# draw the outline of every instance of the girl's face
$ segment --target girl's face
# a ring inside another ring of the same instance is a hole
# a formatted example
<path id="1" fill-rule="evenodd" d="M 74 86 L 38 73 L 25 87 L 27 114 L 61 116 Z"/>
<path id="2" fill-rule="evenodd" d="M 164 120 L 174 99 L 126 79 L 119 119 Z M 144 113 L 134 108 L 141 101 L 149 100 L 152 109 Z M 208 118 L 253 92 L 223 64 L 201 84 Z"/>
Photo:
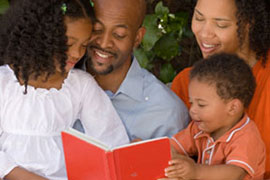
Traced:
<path id="1" fill-rule="evenodd" d="M 90 19 L 88 18 L 72 19 L 67 17 L 65 20 L 66 26 L 67 27 L 66 34 L 68 41 L 67 43 L 68 47 L 67 55 L 68 57 L 66 63 L 66 69 L 65 67 L 66 72 L 73 68 L 76 63 L 82 58 L 86 51 L 87 45 L 90 39 L 92 30 L 92 23 Z"/>
<path id="2" fill-rule="evenodd" d="M 237 9 L 234 0 L 198 0 L 195 8 L 192 20 L 192 30 L 200 47 L 202 54 L 204 58 L 212 54 L 219 53 L 217 52 L 235 53 L 241 56 L 241 53 L 246 51 L 247 45 L 248 40 L 244 39 L 244 42 L 242 48 L 240 48 L 239 39 L 237 33 L 237 27 L 238 29 L 237 22 L 236 13 Z"/>

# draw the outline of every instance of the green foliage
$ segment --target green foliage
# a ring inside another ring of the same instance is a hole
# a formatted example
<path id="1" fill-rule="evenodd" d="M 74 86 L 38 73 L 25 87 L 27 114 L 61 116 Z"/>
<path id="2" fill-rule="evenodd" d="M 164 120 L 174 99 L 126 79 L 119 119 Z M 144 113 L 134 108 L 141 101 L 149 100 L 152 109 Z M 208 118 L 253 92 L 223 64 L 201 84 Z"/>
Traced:
<path id="1" fill-rule="evenodd" d="M 6 11 L 9 6 L 9 4 L 7 0 L 0 0 L 0 14 L 2 14 Z"/>
<path id="2" fill-rule="evenodd" d="M 181 54 L 181 48 L 179 44 L 183 36 L 190 36 L 190 31 L 187 26 L 188 17 L 188 13 L 181 12 L 172 14 L 167 7 L 163 6 L 163 2 L 160 2 L 156 5 L 154 14 L 148 14 L 145 19 L 143 25 L 146 29 L 146 33 L 139 48 L 135 50 L 134 54 L 138 60 L 141 66 L 152 72 L 155 65 L 157 59 L 162 60 L 161 67 L 159 71 L 159 79 L 166 83 L 172 81 L 176 73 L 176 72 L 171 63 L 172 59 Z"/>

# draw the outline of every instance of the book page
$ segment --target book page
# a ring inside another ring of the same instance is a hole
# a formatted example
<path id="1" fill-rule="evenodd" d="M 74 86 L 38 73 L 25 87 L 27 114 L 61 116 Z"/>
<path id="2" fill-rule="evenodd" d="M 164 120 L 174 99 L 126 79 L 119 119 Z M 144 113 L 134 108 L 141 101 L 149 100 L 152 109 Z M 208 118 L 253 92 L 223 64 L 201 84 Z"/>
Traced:
<path id="1" fill-rule="evenodd" d="M 63 131 L 74 136 L 89 143 L 94 145 L 105 150 L 106 151 L 110 151 L 110 150 L 109 146 L 106 145 L 97 139 L 93 137 L 91 137 L 83 133 L 72 128 L 68 128 L 70 129 Z"/>
<path id="2" fill-rule="evenodd" d="M 116 149 L 124 148 L 130 146 L 135 146 L 136 145 L 145 143 L 155 141 L 162 139 L 166 139 L 169 137 L 161 137 L 157 138 L 145 140 L 140 141 L 136 142 L 123 145 L 113 148 L 112 151 Z"/>

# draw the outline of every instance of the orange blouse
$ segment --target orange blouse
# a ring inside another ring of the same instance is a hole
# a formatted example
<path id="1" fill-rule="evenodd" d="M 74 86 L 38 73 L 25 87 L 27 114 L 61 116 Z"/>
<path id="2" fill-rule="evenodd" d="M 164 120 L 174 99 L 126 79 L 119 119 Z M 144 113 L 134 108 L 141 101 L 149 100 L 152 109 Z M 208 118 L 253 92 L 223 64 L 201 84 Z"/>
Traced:
<path id="1" fill-rule="evenodd" d="M 263 140 L 266 146 L 266 169 L 265 178 L 270 178 L 270 52 L 265 66 L 264 68 L 259 60 L 255 65 L 252 70 L 255 77 L 257 86 L 252 100 L 247 111 L 248 116 L 255 122 L 261 134 Z M 189 67 L 180 72 L 175 78 L 172 83 L 171 89 L 181 98 L 188 108 L 190 108 L 188 93 L 189 75 L 191 68 Z"/>

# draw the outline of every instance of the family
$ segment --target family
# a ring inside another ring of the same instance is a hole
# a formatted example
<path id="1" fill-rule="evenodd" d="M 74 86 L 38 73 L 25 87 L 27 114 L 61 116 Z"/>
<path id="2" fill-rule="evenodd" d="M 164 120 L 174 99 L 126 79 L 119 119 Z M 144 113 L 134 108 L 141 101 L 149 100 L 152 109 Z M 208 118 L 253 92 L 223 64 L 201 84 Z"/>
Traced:
<path id="1" fill-rule="evenodd" d="M 270 2 L 266 0 L 197 0 L 192 17 L 192 30 L 202 53 L 203 58 L 194 65 L 181 71 L 175 78 L 170 89 L 149 72 L 141 67 L 132 51 L 140 45 L 146 31 L 142 25 L 146 12 L 146 0 L 12 0 L 10 7 L 0 19 L 0 180 L 67 180 L 61 137 L 61 132 L 72 127 L 98 139 L 112 147 L 137 141 L 166 136 L 170 137 L 172 157 L 164 171 L 164 177 L 158 180 L 206 179 L 211 180 L 227 179 L 231 180 L 248 179 L 261 180 L 270 178 L 270 108 L 270 16 Z"/>

